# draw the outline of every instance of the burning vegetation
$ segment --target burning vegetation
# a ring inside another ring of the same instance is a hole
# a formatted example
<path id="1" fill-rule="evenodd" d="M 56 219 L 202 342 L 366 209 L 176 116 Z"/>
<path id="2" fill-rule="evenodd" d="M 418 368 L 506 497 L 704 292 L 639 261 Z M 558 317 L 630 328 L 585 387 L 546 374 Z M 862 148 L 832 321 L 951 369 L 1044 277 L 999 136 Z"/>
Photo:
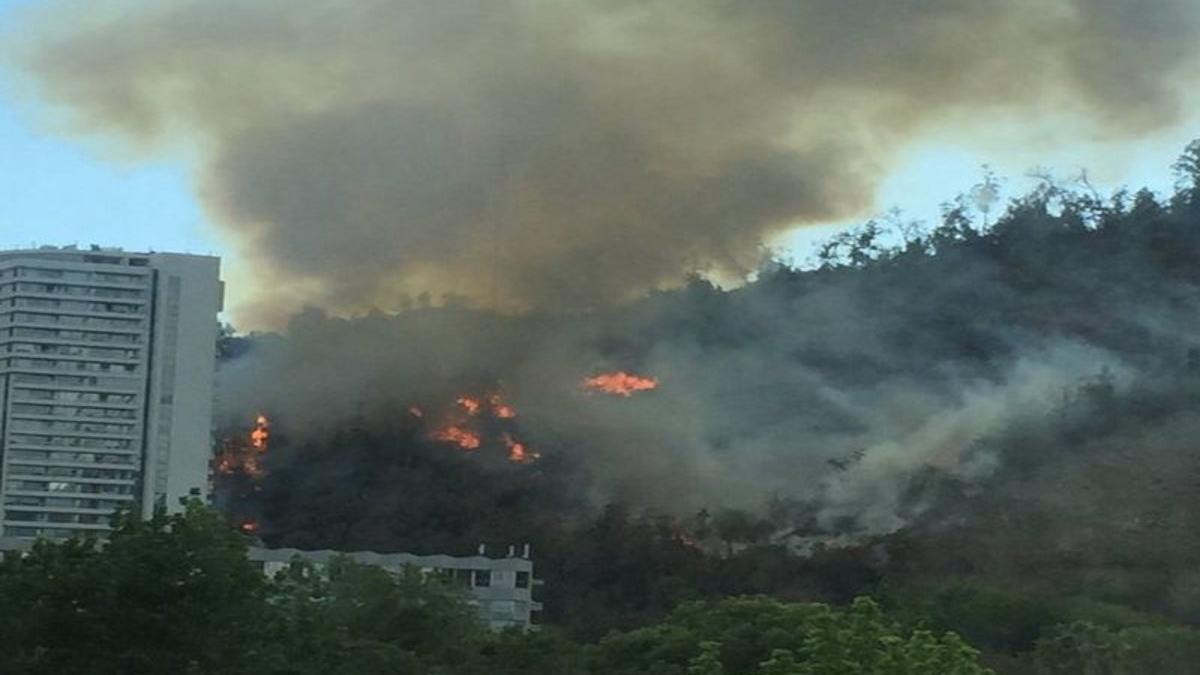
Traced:
<path id="1" fill-rule="evenodd" d="M 652 390 L 658 388 L 658 382 L 657 378 L 636 375 L 621 371 L 603 373 L 583 379 L 582 386 L 588 390 L 623 397 L 630 397 L 635 393 Z"/>
<path id="2" fill-rule="evenodd" d="M 256 417 L 254 429 L 249 434 L 251 446 L 260 452 L 266 452 L 269 436 L 269 429 L 270 423 L 266 416 L 260 414 Z"/>
<path id="3" fill-rule="evenodd" d="M 230 509 L 230 522 L 244 534 L 258 536 L 260 529 L 260 521 L 253 509 L 243 508 L 254 500 L 252 495 L 261 492 L 263 480 L 267 473 L 263 462 L 270 447 L 271 431 L 271 420 L 264 414 L 260 413 L 254 416 L 251 430 L 224 439 L 212 463 L 216 480 L 214 499 L 218 505 L 223 504 Z"/>
<path id="4" fill-rule="evenodd" d="M 493 414 L 500 419 L 512 419 L 516 417 L 516 413 L 514 408 L 504 403 L 499 394 L 493 394 L 489 400 Z"/>
<path id="5" fill-rule="evenodd" d="M 1194 304 L 1176 307 L 1179 288 L 1198 298 L 1200 270 L 1189 263 L 1200 251 L 1199 186 L 1162 205 L 1145 193 L 1134 206 L 1109 206 L 1093 230 L 1078 224 L 1098 207 L 1089 199 L 1051 211 L 1032 197 L 982 231 L 966 229 L 957 219 L 901 252 L 872 252 L 872 231 L 833 243 L 822 271 L 772 270 L 733 294 L 700 283 L 617 312 L 522 322 L 453 307 L 416 309 L 388 318 L 303 317 L 282 341 L 257 340 L 259 352 L 225 369 L 246 395 L 231 410 L 266 404 L 289 420 L 322 416 L 333 433 L 308 438 L 287 467 L 273 468 L 259 499 L 265 536 L 286 545 L 467 551 L 478 542 L 533 538 L 547 560 L 547 623 L 561 623 L 592 637 L 629 622 L 715 587 L 736 592 L 842 597 L 889 581 L 922 583 L 971 571 L 973 581 L 1031 589 L 1090 589 L 1100 572 L 1124 589 L 1102 599 L 1194 621 L 1200 605 L 1177 581 L 1196 567 L 1200 549 L 1185 530 L 1198 508 L 1193 496 L 1196 454 L 1186 445 L 1200 423 L 1200 360 Z M 486 388 L 443 390 L 443 381 L 467 382 L 479 372 L 493 373 L 520 393 L 521 431 L 556 448 L 530 471 L 521 464 L 531 455 Z M 431 433 L 454 425 L 478 435 L 481 450 L 463 461 L 457 446 L 430 442 Z M 681 590 L 648 610 L 646 587 Z M 347 363 L 328 363 L 328 344 L 346 345 Z M 1114 301 L 1094 310 L 1095 288 L 1111 288 Z M 580 372 L 587 363 L 618 363 L 625 367 Z M 403 414 L 410 402 L 421 402 L 424 417 Z M 480 336 L 464 347 L 446 336 Z M 628 398 L 607 406 L 598 394 Z M 633 570 L 637 584 L 612 569 Z M 1063 261 L 1047 276 L 1045 260 Z"/>
<path id="6" fill-rule="evenodd" d="M 455 404 L 439 416 L 441 423 L 425 435 L 428 439 L 436 442 L 451 444 L 466 452 L 477 451 L 493 438 L 506 450 L 508 460 L 515 464 L 530 464 L 539 458 L 540 454 L 529 449 L 526 444 L 518 440 L 512 427 L 512 422 L 517 416 L 515 408 L 507 402 L 501 393 L 494 392 L 484 395 L 461 394 L 455 400 Z M 414 407 L 409 410 L 418 419 L 424 418 L 424 413 Z"/>
<path id="7" fill-rule="evenodd" d="M 524 444 L 516 440 L 508 433 L 503 433 L 502 439 L 509 453 L 508 457 L 509 461 L 520 464 L 528 464 L 533 462 L 540 458 L 540 454 L 526 448 Z"/>
<path id="8" fill-rule="evenodd" d="M 262 458 L 268 452 L 270 433 L 270 420 L 261 413 L 256 416 L 253 428 L 245 437 L 233 437 L 224 440 L 213 464 L 216 473 L 224 475 L 242 474 L 251 478 L 260 478 L 265 472 L 262 463 Z"/>
<path id="9" fill-rule="evenodd" d="M 480 436 L 476 433 L 468 429 L 455 425 L 450 425 L 434 430 L 429 434 L 429 438 L 435 441 L 455 444 L 462 449 L 466 451 L 470 451 L 478 449 L 481 444 Z"/>
<path id="10" fill-rule="evenodd" d="M 478 414 L 481 408 L 481 404 L 479 399 L 467 396 L 461 396 L 456 399 L 457 404 L 463 408 L 469 415 L 473 416 Z"/>

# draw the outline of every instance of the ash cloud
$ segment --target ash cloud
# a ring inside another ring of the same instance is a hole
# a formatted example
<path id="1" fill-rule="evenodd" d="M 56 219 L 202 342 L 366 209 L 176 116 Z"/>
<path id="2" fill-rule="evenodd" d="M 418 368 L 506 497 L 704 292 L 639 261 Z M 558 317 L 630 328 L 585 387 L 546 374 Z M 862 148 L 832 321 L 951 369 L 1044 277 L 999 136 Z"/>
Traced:
<path id="1" fill-rule="evenodd" d="M 871 208 L 872 191 L 894 153 L 932 129 L 969 128 L 995 114 L 1068 115 L 1087 133 L 1134 136 L 1169 124 L 1179 115 L 1178 83 L 1194 64 L 1196 11 L 1190 0 L 1156 3 L 1153 12 L 1130 0 L 1070 0 L 999 3 L 926 2 L 660 0 L 646 3 L 481 1 L 170 0 L 152 3 L 107 1 L 50 6 L 19 40 L 19 63 L 42 99 L 64 111 L 76 131 L 101 136 L 148 155 L 186 147 L 205 205 L 240 253 L 243 276 L 256 284 L 238 313 L 241 324 L 276 325 L 304 303 L 346 314 L 372 307 L 398 308 L 405 295 L 454 293 L 492 307 L 586 309 L 635 298 L 650 289 L 676 285 L 694 271 L 739 278 L 760 264 L 765 239 L 796 224 L 843 219 Z"/>

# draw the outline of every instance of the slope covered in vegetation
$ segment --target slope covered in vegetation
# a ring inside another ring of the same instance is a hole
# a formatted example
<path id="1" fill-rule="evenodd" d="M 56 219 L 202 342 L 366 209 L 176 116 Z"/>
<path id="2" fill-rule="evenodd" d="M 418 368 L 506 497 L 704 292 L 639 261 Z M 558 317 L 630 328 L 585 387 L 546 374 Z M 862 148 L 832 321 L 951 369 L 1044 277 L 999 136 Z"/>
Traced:
<path id="1" fill-rule="evenodd" d="M 791 600 L 843 602 L 868 592 L 913 614 L 915 623 L 958 630 L 998 660 L 1083 638 L 1121 641 L 1162 624 L 1200 622 L 1200 543 L 1196 541 L 1200 378 L 1200 145 L 1192 144 L 1180 159 L 1178 191 L 1164 200 L 1146 191 L 1101 197 L 1086 187 L 1045 183 L 985 227 L 965 199 L 946 205 L 942 224 L 926 232 L 885 218 L 831 240 L 816 270 L 771 266 L 746 286 L 724 292 L 701 280 L 616 310 L 584 314 L 504 317 L 450 303 L 349 320 L 309 313 L 282 335 L 228 339 L 225 383 L 236 391 L 230 419 L 253 403 L 276 414 L 278 434 L 261 479 L 226 483 L 225 507 L 260 522 L 268 543 L 304 547 L 465 552 L 479 544 L 534 543 L 549 622 L 587 639 L 661 620 L 682 601 L 760 592 Z M 510 465 L 488 448 L 464 455 L 429 439 L 427 423 L 404 410 L 481 380 L 510 389 L 522 431 L 542 453 L 534 465 Z M 568 391 L 578 364 L 627 365 L 662 377 L 661 388 L 626 401 L 582 398 Z"/>

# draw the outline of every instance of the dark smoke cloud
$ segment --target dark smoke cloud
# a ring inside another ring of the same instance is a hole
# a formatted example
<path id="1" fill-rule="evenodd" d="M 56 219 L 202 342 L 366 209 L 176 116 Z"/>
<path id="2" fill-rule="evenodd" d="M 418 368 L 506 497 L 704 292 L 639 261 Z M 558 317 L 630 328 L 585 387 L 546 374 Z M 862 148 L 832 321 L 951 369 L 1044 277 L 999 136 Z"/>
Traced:
<path id="1" fill-rule="evenodd" d="M 1195 58 L 1196 4 L 1188 0 L 1154 3 L 1152 10 L 1133 0 L 1044 0 L 997 3 L 946 1 L 661 0 L 646 2 L 471 0 L 322 2 L 315 0 L 170 0 L 157 2 L 92 2 L 51 8 L 22 41 L 21 63 L 44 99 L 63 108 L 77 130 L 112 137 L 143 152 L 185 147 L 214 220 L 230 234 L 257 287 L 238 318 L 245 324 L 267 325 L 307 302 L 339 311 L 398 306 L 404 295 L 455 293 L 492 306 L 586 308 L 626 299 L 700 271 L 736 277 L 756 268 L 769 235 L 801 223 L 845 218 L 870 207 L 872 189 L 894 153 L 931 130 L 979 125 L 991 114 L 1063 115 L 1106 137 L 1139 134 L 1173 122 L 1180 111 L 1179 84 Z"/>

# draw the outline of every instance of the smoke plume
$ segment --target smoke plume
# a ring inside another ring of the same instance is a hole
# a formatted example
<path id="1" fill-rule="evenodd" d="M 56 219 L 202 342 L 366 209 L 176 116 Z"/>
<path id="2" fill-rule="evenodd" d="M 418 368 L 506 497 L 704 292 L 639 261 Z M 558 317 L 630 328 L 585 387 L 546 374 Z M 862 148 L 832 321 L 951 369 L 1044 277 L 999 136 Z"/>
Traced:
<path id="1" fill-rule="evenodd" d="M 251 352 L 222 366 L 220 400 L 226 428 L 236 427 L 256 410 L 268 410 L 277 424 L 301 439 L 319 439 L 353 420 L 370 428 L 388 428 L 416 407 L 432 417 L 460 394 L 499 390 L 514 407 L 521 438 L 546 458 L 568 458 L 586 470 L 586 493 L 596 505 L 615 500 L 684 515 L 713 505 L 758 509 L 768 495 L 811 502 L 823 526 L 879 533 L 893 531 L 924 508 L 905 497 L 911 481 L 929 467 L 972 484 L 987 479 L 1001 460 L 987 444 L 989 437 L 1043 416 L 1064 393 L 1105 365 L 1120 370 L 1120 359 L 1080 342 L 1036 339 L 997 329 L 997 361 L 980 366 L 935 352 L 920 356 L 886 336 L 887 324 L 909 322 L 905 310 L 881 311 L 890 298 L 869 301 L 840 283 L 819 292 L 783 301 L 758 284 L 735 293 L 721 292 L 697 281 L 687 291 L 588 316 L 548 315 L 505 317 L 486 311 L 443 306 L 346 320 L 311 311 L 295 317 L 283 335 L 255 338 Z M 582 387 L 585 377 L 622 368 L 655 376 L 658 387 L 626 397 L 607 396 Z"/>
<path id="2" fill-rule="evenodd" d="M 835 0 L 657 0 L 649 2 L 480 0 L 365 0 L 349 3 L 302 0 L 167 0 L 152 3 L 109 1 L 50 6 L 21 38 L 18 61 L 42 99 L 62 109 L 76 132 L 98 135 L 148 155 L 177 152 L 191 162 L 205 205 L 238 251 L 242 325 L 271 325 L 306 303 L 343 313 L 374 307 L 397 309 L 408 296 L 456 294 L 495 308 L 591 308 L 635 297 L 649 289 L 675 285 L 693 271 L 737 279 L 755 268 L 771 235 L 803 223 L 843 219 L 872 207 L 871 192 L 895 153 L 931 130 L 970 129 L 1002 115 L 1065 116 L 1084 134 L 1131 136 L 1170 124 L 1180 112 L 1177 83 L 1194 65 L 1197 11 L 1190 0 L 1155 3 L 1154 12 L 1131 0 L 1026 0 L 1002 3 Z"/>

